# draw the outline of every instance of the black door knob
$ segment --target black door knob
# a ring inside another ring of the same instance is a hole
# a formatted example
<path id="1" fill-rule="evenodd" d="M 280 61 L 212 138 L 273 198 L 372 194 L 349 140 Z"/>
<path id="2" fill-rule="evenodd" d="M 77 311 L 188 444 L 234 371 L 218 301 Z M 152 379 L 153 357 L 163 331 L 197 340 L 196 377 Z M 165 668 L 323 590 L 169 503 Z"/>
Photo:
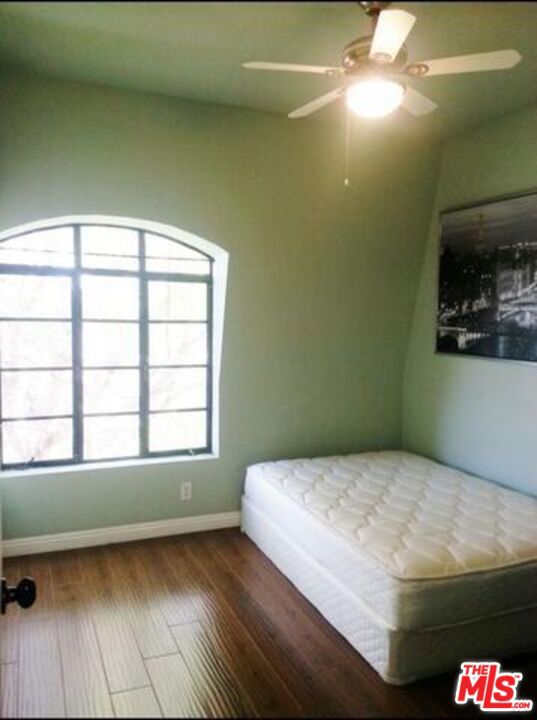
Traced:
<path id="1" fill-rule="evenodd" d="M 34 579 L 30 577 L 23 577 L 16 586 L 8 586 L 5 578 L 2 578 L 1 585 L 1 614 L 5 614 L 7 605 L 12 602 L 17 602 L 20 607 L 24 609 L 31 607 L 34 603 L 36 599 L 36 585 Z"/>

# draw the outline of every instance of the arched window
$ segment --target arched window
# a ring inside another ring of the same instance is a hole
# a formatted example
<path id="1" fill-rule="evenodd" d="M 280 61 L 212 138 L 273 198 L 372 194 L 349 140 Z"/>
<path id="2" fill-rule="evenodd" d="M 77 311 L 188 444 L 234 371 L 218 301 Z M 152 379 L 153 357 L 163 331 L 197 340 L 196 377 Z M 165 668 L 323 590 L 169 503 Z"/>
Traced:
<path id="1" fill-rule="evenodd" d="M 112 460 L 215 453 L 217 442 L 217 393 L 227 253 L 211 243 L 174 228 L 147 221 L 86 216 L 35 223 L 0 235 L 0 382 L 1 468 L 21 469 Z"/>

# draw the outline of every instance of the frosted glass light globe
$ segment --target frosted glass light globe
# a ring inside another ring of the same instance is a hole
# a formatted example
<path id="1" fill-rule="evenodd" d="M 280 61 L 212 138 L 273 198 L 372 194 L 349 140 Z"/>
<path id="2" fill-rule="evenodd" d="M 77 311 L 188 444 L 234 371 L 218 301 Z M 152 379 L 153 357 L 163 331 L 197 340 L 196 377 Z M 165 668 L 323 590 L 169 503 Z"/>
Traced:
<path id="1" fill-rule="evenodd" d="M 346 102 L 349 109 L 358 115 L 365 118 L 379 118 L 384 117 L 397 109 L 401 105 L 405 90 L 401 84 L 393 81 L 382 79 L 366 80 L 349 86 L 346 92 Z"/>

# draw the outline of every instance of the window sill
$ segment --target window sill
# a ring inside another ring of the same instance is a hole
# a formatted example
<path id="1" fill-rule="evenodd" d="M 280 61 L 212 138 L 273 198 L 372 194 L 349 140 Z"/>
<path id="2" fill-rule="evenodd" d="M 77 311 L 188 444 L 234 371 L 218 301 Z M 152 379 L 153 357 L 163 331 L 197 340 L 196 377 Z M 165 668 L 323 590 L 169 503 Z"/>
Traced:
<path id="1" fill-rule="evenodd" d="M 48 467 L 33 468 L 22 470 L 12 470 L 0 471 L 0 480 L 4 479 L 28 477 L 47 475 L 68 474 L 82 472 L 94 472 L 124 468 L 160 465 L 169 465 L 181 463 L 213 460 L 218 459 L 219 455 L 214 452 L 205 454 L 193 455 L 170 456 L 155 458 L 146 458 L 99 462 Z"/>

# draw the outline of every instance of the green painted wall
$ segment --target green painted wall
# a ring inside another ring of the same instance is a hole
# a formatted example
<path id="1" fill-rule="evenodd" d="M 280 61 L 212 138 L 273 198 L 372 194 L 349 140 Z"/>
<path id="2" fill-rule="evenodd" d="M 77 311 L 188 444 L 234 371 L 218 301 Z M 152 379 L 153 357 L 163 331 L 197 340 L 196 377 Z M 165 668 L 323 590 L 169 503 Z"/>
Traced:
<path id="1" fill-rule="evenodd" d="M 43 218 L 78 213 L 96 213 L 146 218 L 174 225 L 222 245 L 230 254 L 221 382 L 221 446 L 219 459 L 122 468 L 2 477 L 5 538 L 75 530 L 238 509 L 246 464 L 257 461 L 300 455 L 338 453 L 400 445 L 403 364 L 440 156 L 434 143 L 421 136 L 419 125 L 388 119 L 382 125 L 364 122 L 355 126 L 349 189 L 343 187 L 343 122 L 330 110 L 317 119 L 294 123 L 280 116 L 102 87 L 12 75 L 1 82 L 0 143 L 0 229 Z M 179 482 L 193 480 L 193 501 L 180 503 Z"/>
<path id="2" fill-rule="evenodd" d="M 535 188 L 537 183 L 537 107 L 531 107 L 522 112 L 506 116 L 449 142 L 444 149 L 441 175 L 416 304 L 406 366 L 404 389 L 404 446 L 466 470 L 537 495 L 537 365 L 485 359 L 454 357 L 433 354 L 435 330 L 434 322 L 437 262 L 438 212 L 445 208 Z"/>

